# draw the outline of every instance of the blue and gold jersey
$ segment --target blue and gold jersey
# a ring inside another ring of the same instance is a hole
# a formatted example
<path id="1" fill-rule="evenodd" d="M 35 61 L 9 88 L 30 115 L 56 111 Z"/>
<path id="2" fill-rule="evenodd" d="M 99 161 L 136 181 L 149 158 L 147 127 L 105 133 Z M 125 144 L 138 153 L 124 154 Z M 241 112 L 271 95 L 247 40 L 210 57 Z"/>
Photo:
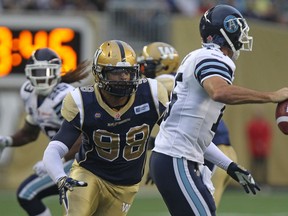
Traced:
<path id="1" fill-rule="evenodd" d="M 97 85 L 77 88 L 65 97 L 61 113 L 66 120 L 82 131 L 83 136 L 81 148 L 76 158 L 79 164 L 96 175 L 112 183 L 122 185 L 131 185 L 140 182 L 143 174 L 146 156 L 147 140 L 154 125 L 165 110 L 168 99 L 167 91 L 160 83 L 155 80 L 149 79 L 142 79 L 135 94 L 131 96 L 127 104 L 118 111 L 111 108 L 103 101 Z"/>

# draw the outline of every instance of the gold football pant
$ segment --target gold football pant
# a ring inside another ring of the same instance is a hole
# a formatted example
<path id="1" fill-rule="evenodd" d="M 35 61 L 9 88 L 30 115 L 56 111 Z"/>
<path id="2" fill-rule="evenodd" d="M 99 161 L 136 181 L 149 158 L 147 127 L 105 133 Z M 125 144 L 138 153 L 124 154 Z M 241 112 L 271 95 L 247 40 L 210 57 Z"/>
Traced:
<path id="1" fill-rule="evenodd" d="M 63 215 L 74 216 L 123 216 L 127 215 L 129 209 L 139 189 L 139 183 L 131 186 L 121 186 L 115 185 L 104 180 L 98 177 L 89 171 L 79 165 L 75 160 L 71 169 L 70 177 L 80 181 L 84 181 L 88 183 L 88 187 L 74 187 L 73 191 L 67 191 L 68 203 L 68 207 L 67 212 Z"/>

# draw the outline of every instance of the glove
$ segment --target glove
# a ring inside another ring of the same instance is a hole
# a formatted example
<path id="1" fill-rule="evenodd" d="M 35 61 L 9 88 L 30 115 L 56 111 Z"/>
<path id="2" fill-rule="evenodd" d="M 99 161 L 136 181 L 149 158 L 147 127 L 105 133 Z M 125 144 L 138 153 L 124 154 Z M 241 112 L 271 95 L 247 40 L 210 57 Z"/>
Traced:
<path id="1" fill-rule="evenodd" d="M 243 186 L 246 193 L 249 193 L 250 191 L 254 194 L 256 194 L 256 188 L 259 192 L 260 190 L 260 189 L 258 185 L 255 182 L 251 174 L 246 170 L 239 167 L 236 163 L 232 162 L 228 167 L 227 172 L 227 174 L 233 178 L 234 180 L 238 182 Z"/>
<path id="2" fill-rule="evenodd" d="M 148 171 L 145 183 L 145 185 L 151 184 L 152 186 L 154 183 L 154 181 L 153 181 L 149 171 Z"/>
<path id="3" fill-rule="evenodd" d="M 59 192 L 59 201 L 61 206 L 64 201 L 65 208 L 68 209 L 68 202 L 66 194 L 67 190 L 72 191 L 74 187 L 85 187 L 88 185 L 87 183 L 82 181 L 78 181 L 69 177 L 65 176 L 63 177 L 61 177 L 57 182 L 57 184 Z"/>
<path id="4" fill-rule="evenodd" d="M 46 173 L 47 175 L 47 171 L 45 166 L 43 162 L 44 161 L 38 161 L 33 167 L 34 172 L 40 177 L 45 175 Z"/>
<path id="5" fill-rule="evenodd" d="M 13 145 L 12 144 L 12 138 L 9 136 L 0 136 L 0 158 L 1 156 L 1 155 L 5 147 Z"/>

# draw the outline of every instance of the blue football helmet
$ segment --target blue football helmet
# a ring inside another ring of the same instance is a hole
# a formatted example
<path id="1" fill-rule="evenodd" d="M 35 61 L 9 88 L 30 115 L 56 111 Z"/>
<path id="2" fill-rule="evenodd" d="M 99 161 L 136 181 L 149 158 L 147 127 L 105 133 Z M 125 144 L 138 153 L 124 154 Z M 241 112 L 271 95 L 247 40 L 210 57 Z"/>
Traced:
<path id="1" fill-rule="evenodd" d="M 213 43 L 218 45 L 222 47 L 227 47 L 231 49 L 234 53 L 239 52 L 239 50 L 251 51 L 253 43 L 253 38 L 248 35 L 249 27 L 246 21 L 238 10 L 231 6 L 227 5 L 218 5 L 210 9 L 205 12 L 200 21 L 200 33 L 204 44 L 205 43 Z"/>

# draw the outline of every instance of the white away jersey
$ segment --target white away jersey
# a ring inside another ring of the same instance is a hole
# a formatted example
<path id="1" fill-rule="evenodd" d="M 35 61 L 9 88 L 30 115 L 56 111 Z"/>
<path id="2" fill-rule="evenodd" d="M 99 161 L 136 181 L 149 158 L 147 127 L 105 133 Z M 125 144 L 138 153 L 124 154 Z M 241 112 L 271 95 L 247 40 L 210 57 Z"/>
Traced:
<path id="1" fill-rule="evenodd" d="M 234 62 L 220 51 L 218 46 L 213 44 L 191 52 L 187 55 L 182 62 L 177 72 L 175 80 L 176 82 L 168 108 L 164 116 L 163 121 L 160 126 L 160 130 L 156 138 L 154 151 L 173 156 L 174 157 L 183 157 L 189 160 L 200 163 L 204 162 L 203 154 L 210 143 L 214 135 L 219 121 L 226 105 L 212 100 L 206 92 L 202 85 L 204 80 L 213 76 L 218 76 L 224 79 L 231 85 L 234 78 L 235 65 Z"/>
<path id="2" fill-rule="evenodd" d="M 20 92 L 21 97 L 24 103 L 26 113 L 27 113 L 26 119 L 30 124 L 39 126 L 44 134 L 45 134 L 51 139 L 56 133 L 59 129 L 62 123 L 63 119 L 61 112 L 62 102 L 67 93 L 73 90 L 75 88 L 68 84 L 64 83 L 60 83 L 54 87 L 52 92 L 42 100 L 35 92 L 34 88 L 31 84 L 30 81 L 26 81 L 22 86 Z"/>

